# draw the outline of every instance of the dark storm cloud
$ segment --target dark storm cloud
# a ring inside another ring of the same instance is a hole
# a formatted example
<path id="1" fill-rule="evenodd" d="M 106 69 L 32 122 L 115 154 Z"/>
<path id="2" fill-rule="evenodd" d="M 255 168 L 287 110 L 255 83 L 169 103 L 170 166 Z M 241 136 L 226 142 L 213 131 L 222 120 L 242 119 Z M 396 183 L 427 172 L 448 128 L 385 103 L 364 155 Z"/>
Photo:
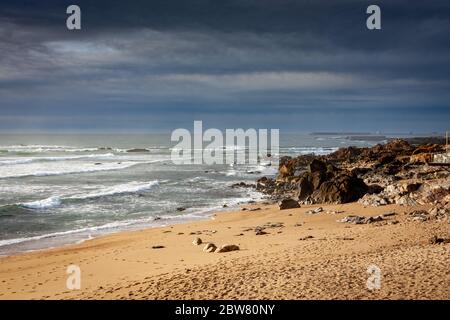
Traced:
<path id="1" fill-rule="evenodd" d="M 368 31 L 365 25 L 367 6 L 374 2 L 353 0 L 333 1 L 253 0 L 215 1 L 198 0 L 104 1 L 3 1 L 0 8 L 0 127 L 6 130 L 27 128 L 70 129 L 134 128 L 145 119 L 149 127 L 171 128 L 181 123 L 189 124 L 195 117 L 232 127 L 242 115 L 250 126 L 268 125 L 295 130 L 318 130 L 369 127 L 375 130 L 443 130 L 450 119 L 450 40 L 450 3 L 446 1 L 376 1 L 382 9 L 382 31 Z M 68 31 L 65 26 L 66 6 L 77 3 L 82 9 L 82 31 Z"/>

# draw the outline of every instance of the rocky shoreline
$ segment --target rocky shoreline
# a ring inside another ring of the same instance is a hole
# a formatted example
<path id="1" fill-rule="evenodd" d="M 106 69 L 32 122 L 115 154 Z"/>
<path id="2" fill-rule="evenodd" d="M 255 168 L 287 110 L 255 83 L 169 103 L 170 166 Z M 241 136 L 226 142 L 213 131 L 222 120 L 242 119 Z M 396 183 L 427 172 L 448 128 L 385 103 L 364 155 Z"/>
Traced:
<path id="1" fill-rule="evenodd" d="M 282 159 L 276 178 L 261 178 L 255 184 L 237 183 L 234 188 L 254 188 L 267 194 L 266 203 L 245 204 L 237 211 L 215 214 L 212 219 L 134 231 L 120 232 L 73 245 L 1 258 L 0 282 L 7 289 L 0 292 L 0 299 L 251 299 L 259 300 L 288 299 L 449 299 L 448 275 L 450 234 L 449 216 L 450 174 L 445 167 L 429 166 L 425 160 L 429 155 L 444 150 L 442 145 L 425 144 L 415 145 L 402 140 L 396 140 L 369 148 L 344 148 L 326 156 L 309 155 Z M 83 270 L 82 290 L 66 290 L 64 274 L 68 265 L 78 264 Z M 374 291 L 367 287 L 368 268 L 375 265 L 382 271 L 382 286 Z"/>
<path id="2" fill-rule="evenodd" d="M 279 202 L 280 209 L 296 208 L 302 205 L 319 204 L 339 204 L 353 202 L 357 202 L 365 206 L 381 206 L 391 204 L 396 204 L 408 207 L 411 220 L 418 221 L 423 221 L 431 219 L 446 220 L 450 215 L 450 168 L 443 166 L 429 166 L 433 154 L 445 153 L 445 140 L 436 138 L 413 138 L 409 140 L 394 139 L 386 143 L 364 148 L 350 147 L 342 148 L 333 153 L 321 156 L 312 155 L 303 155 L 295 157 L 283 157 L 280 161 L 277 177 L 273 178 L 265 177 L 261 178 L 253 185 L 243 183 L 234 185 L 234 187 L 251 187 L 267 195 L 271 203 Z M 414 210 L 417 205 L 424 205 L 429 206 L 429 210 Z"/>

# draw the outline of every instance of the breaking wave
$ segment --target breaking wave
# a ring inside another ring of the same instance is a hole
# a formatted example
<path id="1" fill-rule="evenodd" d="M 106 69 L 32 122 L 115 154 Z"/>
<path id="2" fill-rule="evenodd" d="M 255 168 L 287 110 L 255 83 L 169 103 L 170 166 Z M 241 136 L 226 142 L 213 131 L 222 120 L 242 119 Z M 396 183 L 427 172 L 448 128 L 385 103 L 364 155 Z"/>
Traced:
<path id="1" fill-rule="evenodd" d="M 73 200 L 84 200 L 105 197 L 120 195 L 131 194 L 149 191 L 155 186 L 159 185 L 159 180 L 153 180 L 145 183 L 139 182 L 132 182 L 104 188 L 96 192 L 90 193 L 83 195 L 77 195 L 68 197 L 54 196 L 41 200 L 30 202 L 23 203 L 19 204 L 19 206 L 30 209 L 48 209 L 58 207 L 62 205 L 64 201 Z"/>
<path id="2" fill-rule="evenodd" d="M 11 178 L 37 177 L 52 176 L 58 176 L 72 174 L 78 174 L 98 172 L 105 171 L 110 171 L 121 170 L 129 168 L 135 166 L 143 164 L 147 164 L 151 163 L 160 162 L 160 160 L 152 160 L 154 161 L 137 162 L 133 162 L 107 163 L 101 165 L 91 164 L 84 165 L 84 168 L 68 168 L 65 170 L 48 171 L 42 170 L 19 172 L 11 172 L 11 170 L 1 170 L 5 172 L 0 172 L 0 179 Z"/>
<path id="3" fill-rule="evenodd" d="M 69 160 L 90 159 L 102 159 L 114 157 L 114 154 L 110 153 L 106 153 L 108 154 L 94 154 L 74 156 L 49 157 L 40 157 L 26 158 L 18 159 L 4 160 L 0 161 L 0 166 L 3 165 L 7 165 L 24 164 L 36 162 L 47 161 L 65 161 Z"/>

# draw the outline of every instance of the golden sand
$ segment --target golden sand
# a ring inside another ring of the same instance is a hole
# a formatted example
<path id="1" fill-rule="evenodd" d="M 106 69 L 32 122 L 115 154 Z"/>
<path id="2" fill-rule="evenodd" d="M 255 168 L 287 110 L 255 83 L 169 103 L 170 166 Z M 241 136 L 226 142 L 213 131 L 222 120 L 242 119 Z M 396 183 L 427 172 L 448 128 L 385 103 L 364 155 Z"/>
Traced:
<path id="1" fill-rule="evenodd" d="M 367 208 L 355 203 L 343 205 L 323 205 L 324 212 L 312 215 L 305 213 L 318 205 L 280 211 L 276 206 L 252 205 L 262 210 L 221 213 L 211 220 L 129 232 L 123 232 L 101 237 L 76 245 L 0 258 L 0 299 L 450 299 L 450 244 L 430 244 L 431 236 L 450 237 L 450 224 L 446 221 L 413 222 L 407 220 L 404 212 L 407 208 L 394 205 Z M 388 212 L 397 213 L 384 221 L 359 226 L 335 221 L 351 214 L 370 216 Z M 213 242 L 219 247 L 224 244 L 237 244 L 241 250 L 224 253 L 207 253 L 203 251 L 204 244 L 197 246 L 191 243 L 197 236 L 204 242 Z M 67 267 L 74 264 L 81 268 L 81 290 L 67 290 Z M 381 270 L 381 288 L 369 290 L 366 283 L 370 275 L 367 271 L 372 264 Z M 264 230 L 268 234 L 256 235 L 254 228 L 264 225 L 273 225 Z M 342 214 L 327 213 L 328 210 L 344 210 Z M 153 250 L 153 246 L 164 246 Z"/>

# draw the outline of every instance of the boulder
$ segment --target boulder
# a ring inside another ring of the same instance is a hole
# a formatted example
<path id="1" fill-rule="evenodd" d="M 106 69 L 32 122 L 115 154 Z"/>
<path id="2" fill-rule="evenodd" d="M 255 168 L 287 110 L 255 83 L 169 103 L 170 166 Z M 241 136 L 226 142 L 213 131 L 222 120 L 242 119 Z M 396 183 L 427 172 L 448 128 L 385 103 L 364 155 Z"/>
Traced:
<path id="1" fill-rule="evenodd" d="M 194 239 L 193 244 L 196 245 L 201 245 L 202 244 L 202 240 L 201 239 L 197 237 L 197 238 Z"/>
<path id="2" fill-rule="evenodd" d="M 279 209 L 281 210 L 297 208 L 301 208 L 300 207 L 299 203 L 295 200 L 291 198 L 286 198 L 288 199 L 284 199 L 279 202 Z"/>
<path id="3" fill-rule="evenodd" d="M 215 251 L 218 253 L 223 253 L 227 252 L 240 250 L 239 246 L 235 245 L 231 245 L 225 244 L 226 245 L 222 245 L 218 250 Z"/>
<path id="4" fill-rule="evenodd" d="M 204 253 L 205 252 L 211 253 L 216 251 L 217 247 L 214 243 L 207 243 L 205 247 L 203 249 Z"/>
<path id="5" fill-rule="evenodd" d="M 364 182 L 364 181 L 353 174 L 344 172 L 339 174 L 333 178 L 329 180 L 322 183 L 318 189 L 313 192 L 312 198 L 315 203 L 333 203 L 337 204 L 346 203 L 350 202 L 355 201 L 364 196 L 368 189 L 368 186 Z"/>

